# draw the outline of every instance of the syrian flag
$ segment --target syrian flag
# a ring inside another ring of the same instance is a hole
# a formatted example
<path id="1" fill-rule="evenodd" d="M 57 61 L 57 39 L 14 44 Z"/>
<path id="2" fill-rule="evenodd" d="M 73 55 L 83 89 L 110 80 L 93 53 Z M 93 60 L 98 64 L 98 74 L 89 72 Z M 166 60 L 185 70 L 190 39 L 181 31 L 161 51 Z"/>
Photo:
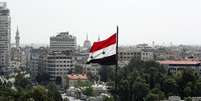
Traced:
<path id="1" fill-rule="evenodd" d="M 117 40 L 117 36 L 118 35 L 114 34 L 113 35 L 106 39 L 102 41 L 94 42 L 90 50 L 89 59 L 88 57 L 87 64 L 92 63 L 97 63 L 103 65 L 112 65 L 116 64 L 117 61 L 116 56 L 116 50 Z"/>

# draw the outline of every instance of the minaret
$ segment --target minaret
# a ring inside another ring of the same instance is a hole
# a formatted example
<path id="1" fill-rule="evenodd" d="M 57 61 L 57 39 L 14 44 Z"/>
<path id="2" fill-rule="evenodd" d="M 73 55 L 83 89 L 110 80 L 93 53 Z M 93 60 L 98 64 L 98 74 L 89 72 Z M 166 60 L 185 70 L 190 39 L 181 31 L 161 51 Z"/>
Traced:
<path id="1" fill-rule="evenodd" d="M 152 41 L 152 47 L 155 47 L 155 41 Z"/>
<path id="2" fill-rule="evenodd" d="M 83 47 L 89 49 L 91 47 L 91 43 L 88 39 L 88 34 L 86 34 L 86 40 L 84 42 Z"/>
<path id="3" fill-rule="evenodd" d="M 17 29 L 15 38 L 16 44 L 16 48 L 19 49 L 19 45 L 20 43 L 19 42 L 20 40 L 18 26 Z"/>

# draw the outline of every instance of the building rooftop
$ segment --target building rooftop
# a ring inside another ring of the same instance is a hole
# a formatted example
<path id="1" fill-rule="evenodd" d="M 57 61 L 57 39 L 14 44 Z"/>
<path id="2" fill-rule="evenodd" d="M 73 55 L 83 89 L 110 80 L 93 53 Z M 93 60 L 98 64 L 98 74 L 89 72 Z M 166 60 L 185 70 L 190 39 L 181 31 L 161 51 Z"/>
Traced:
<path id="1" fill-rule="evenodd" d="M 6 2 L 0 2 L 0 8 L 6 8 L 7 5 Z"/>
<path id="2" fill-rule="evenodd" d="M 88 80 L 87 75 L 85 74 L 70 74 L 66 76 L 68 77 L 67 78 L 70 80 Z"/>
<path id="3" fill-rule="evenodd" d="M 0 16 L 9 16 L 9 10 L 10 9 L 6 8 L 6 3 L 4 2 L 0 2 Z"/>
<path id="4" fill-rule="evenodd" d="M 162 61 L 159 61 L 160 64 L 169 65 L 196 65 L 201 63 L 200 61 L 184 60 L 166 60 Z"/>
<path id="5" fill-rule="evenodd" d="M 59 39 L 57 38 L 62 39 L 67 39 L 65 38 L 70 39 L 75 39 L 75 36 L 69 34 L 69 32 L 61 32 L 55 36 L 51 36 L 50 39 Z"/>

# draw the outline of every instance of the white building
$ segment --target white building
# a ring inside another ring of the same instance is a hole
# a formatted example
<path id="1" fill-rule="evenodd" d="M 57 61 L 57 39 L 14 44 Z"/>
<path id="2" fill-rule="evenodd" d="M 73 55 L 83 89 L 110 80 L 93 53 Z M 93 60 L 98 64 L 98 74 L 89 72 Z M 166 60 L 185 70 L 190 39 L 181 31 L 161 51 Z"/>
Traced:
<path id="1" fill-rule="evenodd" d="M 88 73 L 90 72 L 93 76 L 98 76 L 99 74 L 99 70 L 101 67 L 101 65 L 97 64 L 87 64 L 84 69 L 85 69 L 85 72 Z"/>
<path id="2" fill-rule="evenodd" d="M 159 100 L 162 101 L 185 101 L 180 99 L 182 98 L 178 96 L 170 96 L 169 95 L 168 100 Z"/>
<path id="3" fill-rule="evenodd" d="M 195 70 L 199 73 L 201 74 L 201 64 L 200 66 L 201 62 L 200 61 L 186 60 L 166 60 L 162 61 L 159 61 L 159 63 L 165 67 L 169 72 L 174 73 L 175 73 L 184 69 L 186 69 L 190 68 Z"/>
<path id="4" fill-rule="evenodd" d="M 61 80 L 63 76 L 69 74 L 67 73 L 71 72 L 74 67 L 75 61 L 75 51 L 77 46 L 76 45 L 76 37 L 69 34 L 69 32 L 62 32 L 58 34 L 58 35 L 50 37 L 50 49 L 51 51 L 48 55 L 48 61 L 47 72 L 50 74 L 51 80 L 55 80 L 57 81 Z"/>
<path id="5" fill-rule="evenodd" d="M 138 48 L 134 47 L 119 47 L 119 55 L 118 53 L 119 61 L 122 62 L 128 62 L 133 58 L 139 60 L 146 61 L 153 60 L 154 58 L 153 52 L 149 50 L 142 49 L 137 47 Z"/>
<path id="6" fill-rule="evenodd" d="M 78 86 L 80 82 L 85 82 L 89 79 L 88 78 L 86 74 L 70 74 L 66 76 L 68 77 L 64 79 L 66 79 L 66 84 L 67 82 L 66 86 L 71 87 L 77 87 Z"/>
<path id="7" fill-rule="evenodd" d="M 53 52 L 49 54 L 48 57 L 48 62 L 47 71 L 50 75 L 51 79 L 50 77 L 51 80 L 56 80 L 57 78 L 61 78 L 59 79 L 64 78 L 62 77 L 66 75 L 70 72 L 71 72 L 74 67 L 74 56 L 71 55 L 73 54 L 68 54 L 61 52 Z"/>
<path id="8" fill-rule="evenodd" d="M 58 34 L 58 35 L 50 37 L 50 50 L 53 51 L 64 51 L 68 50 L 69 52 L 69 50 L 73 52 L 76 48 L 76 37 L 69 34 L 69 32 L 62 32 Z"/>
<path id="9" fill-rule="evenodd" d="M 8 67 L 9 63 L 10 48 L 10 42 L 11 38 L 10 27 L 11 20 L 9 10 L 10 9 L 6 8 L 6 3 L 4 2 L 0 2 L 0 67 Z"/>

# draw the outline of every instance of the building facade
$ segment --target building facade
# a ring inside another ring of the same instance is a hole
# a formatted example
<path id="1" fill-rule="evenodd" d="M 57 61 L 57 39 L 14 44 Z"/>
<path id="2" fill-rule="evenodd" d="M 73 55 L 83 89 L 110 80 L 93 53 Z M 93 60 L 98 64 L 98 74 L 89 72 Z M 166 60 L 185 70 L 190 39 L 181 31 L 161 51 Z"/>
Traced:
<path id="1" fill-rule="evenodd" d="M 127 61 L 127 62 L 131 60 L 133 58 L 137 60 L 147 61 L 152 60 L 154 59 L 153 52 L 152 51 L 144 50 L 138 48 L 132 47 L 120 47 L 119 50 L 119 55 L 118 53 L 119 59 L 119 61 Z"/>
<path id="2" fill-rule="evenodd" d="M 63 78 L 63 76 L 64 76 L 71 72 L 74 67 L 74 60 L 75 60 L 73 55 L 71 54 L 67 54 L 63 52 L 51 52 L 53 53 L 49 53 L 48 56 L 48 61 L 47 72 L 48 72 L 50 76 L 50 80 L 56 81 L 55 80 L 58 78 Z"/>
<path id="3" fill-rule="evenodd" d="M 27 46 L 23 48 L 22 49 L 22 54 L 23 52 L 21 64 L 24 65 L 24 69 L 27 71 L 30 71 L 31 65 L 32 61 L 31 63 L 31 59 L 32 55 L 31 57 L 32 53 L 32 47 L 28 46 Z"/>
<path id="4" fill-rule="evenodd" d="M 34 81 L 38 75 L 39 74 L 46 72 L 47 66 L 47 62 L 48 52 L 49 54 L 48 50 L 49 48 L 44 47 L 40 47 L 38 48 L 31 48 L 30 53 L 30 61 L 28 58 L 29 58 L 29 54 L 27 54 L 27 61 L 28 59 L 27 64 L 28 64 L 27 67 L 28 71 L 30 71 L 31 77 Z"/>
<path id="5" fill-rule="evenodd" d="M 86 74 L 68 74 L 67 77 L 66 79 L 65 77 L 66 81 L 64 80 L 65 81 L 64 85 L 65 85 L 68 87 L 75 87 L 79 86 L 80 81 L 81 82 L 85 82 L 89 79 L 88 78 Z M 65 83 L 66 83 L 67 84 L 65 84 Z"/>
<path id="6" fill-rule="evenodd" d="M 83 48 L 88 49 L 86 50 L 90 49 L 91 45 L 91 43 L 88 39 L 88 35 L 87 34 L 86 39 L 83 44 Z"/>
<path id="7" fill-rule="evenodd" d="M 50 75 L 50 79 L 54 81 L 59 81 L 66 75 L 71 72 L 74 67 L 75 62 L 75 58 L 76 48 L 77 47 L 76 42 L 76 37 L 69 34 L 69 32 L 62 32 L 58 34 L 58 35 L 50 37 L 50 51 L 47 58 L 47 71 Z"/>
<path id="8" fill-rule="evenodd" d="M 40 59 L 39 61 L 40 53 L 40 49 L 38 49 L 32 48 L 31 51 L 31 55 L 30 60 L 31 58 L 30 65 L 30 71 L 31 77 L 33 80 L 37 77 L 38 73 L 39 63 Z"/>
<path id="9" fill-rule="evenodd" d="M 174 73 L 178 73 L 176 72 L 186 69 L 190 69 L 188 68 L 193 69 L 196 71 L 201 74 L 201 62 L 200 61 L 186 60 L 165 60 L 161 61 L 157 61 L 166 68 L 169 72 Z"/>
<path id="10" fill-rule="evenodd" d="M 69 34 L 69 32 L 60 32 L 58 35 L 50 37 L 50 50 L 53 51 L 64 51 L 68 50 L 66 51 L 71 51 L 73 52 L 76 48 L 76 37 Z"/>
<path id="11" fill-rule="evenodd" d="M 11 37 L 10 26 L 11 22 L 10 13 L 9 9 L 6 7 L 6 3 L 4 2 L 0 2 L 0 65 L 1 69 L 3 67 L 8 67 L 9 65 L 10 57 L 9 59 L 10 55 L 9 57 L 10 53 L 10 43 Z"/>
<path id="12" fill-rule="evenodd" d="M 46 72 L 48 63 L 48 58 L 49 48 L 45 47 L 40 47 L 39 50 L 40 48 L 39 62 L 39 64 L 38 69 L 39 73 L 43 73 Z"/>
<path id="13" fill-rule="evenodd" d="M 17 29 L 15 38 L 16 44 L 16 48 L 19 49 L 20 45 L 20 40 L 19 31 L 17 27 Z"/>

